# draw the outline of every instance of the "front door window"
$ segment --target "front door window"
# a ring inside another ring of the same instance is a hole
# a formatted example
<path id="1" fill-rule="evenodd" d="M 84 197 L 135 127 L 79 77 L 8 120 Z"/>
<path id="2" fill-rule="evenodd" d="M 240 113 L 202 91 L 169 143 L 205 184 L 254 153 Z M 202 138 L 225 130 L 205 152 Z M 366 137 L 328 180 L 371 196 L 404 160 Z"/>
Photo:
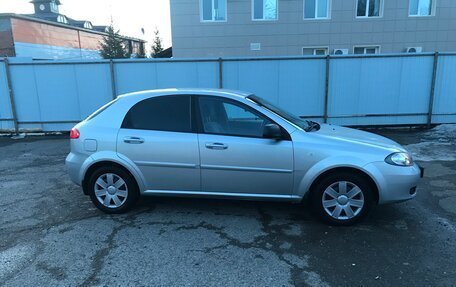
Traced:
<path id="1" fill-rule="evenodd" d="M 254 137 L 259 138 L 263 137 L 263 129 L 265 125 L 271 123 L 269 120 L 258 114 L 246 108 L 227 101 L 216 98 L 202 97 L 199 100 L 201 115 L 202 126 L 204 133 L 211 134 L 230 135 L 235 136 Z"/>

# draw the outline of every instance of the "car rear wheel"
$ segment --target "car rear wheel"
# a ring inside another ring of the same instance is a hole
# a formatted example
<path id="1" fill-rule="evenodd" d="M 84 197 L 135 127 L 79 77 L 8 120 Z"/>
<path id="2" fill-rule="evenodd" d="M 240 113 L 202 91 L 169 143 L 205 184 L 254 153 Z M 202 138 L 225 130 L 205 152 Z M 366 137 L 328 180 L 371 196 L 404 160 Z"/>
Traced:
<path id="1" fill-rule="evenodd" d="M 94 205 L 105 213 L 123 213 L 131 209 L 138 199 L 139 197 L 139 191 L 136 183 L 133 177 L 123 169 L 113 166 L 98 168 L 90 177 L 88 184 L 88 189 L 90 197 Z"/>
<path id="2" fill-rule="evenodd" d="M 371 186 L 367 180 L 362 176 L 352 173 L 336 173 L 328 176 L 319 182 L 315 187 L 312 194 L 312 207 L 315 213 L 325 222 L 334 225 L 351 225 L 361 220 L 367 213 L 373 204 L 373 191 Z"/>

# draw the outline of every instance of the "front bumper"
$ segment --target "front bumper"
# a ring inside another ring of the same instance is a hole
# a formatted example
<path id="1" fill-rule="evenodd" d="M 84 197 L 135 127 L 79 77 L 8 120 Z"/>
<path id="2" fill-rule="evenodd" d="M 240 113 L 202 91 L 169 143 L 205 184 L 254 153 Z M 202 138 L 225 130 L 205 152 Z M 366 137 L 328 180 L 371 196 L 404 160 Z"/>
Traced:
<path id="1" fill-rule="evenodd" d="M 424 169 L 415 164 L 412 166 L 406 167 L 390 165 L 385 162 L 375 162 L 364 166 L 365 170 L 372 176 L 377 185 L 379 193 L 379 204 L 383 204 L 410 200 L 416 196 L 416 191 L 419 180 L 424 174 Z"/>

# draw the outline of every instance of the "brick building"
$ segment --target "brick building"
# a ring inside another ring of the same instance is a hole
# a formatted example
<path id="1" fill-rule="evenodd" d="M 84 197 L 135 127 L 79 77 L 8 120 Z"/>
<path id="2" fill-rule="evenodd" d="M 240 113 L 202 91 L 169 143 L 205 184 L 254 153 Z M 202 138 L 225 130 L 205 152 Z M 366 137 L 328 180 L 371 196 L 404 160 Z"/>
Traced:
<path id="1" fill-rule="evenodd" d="M 27 15 L 11 14 L 0 14 L 0 56 L 15 57 L 24 57 L 38 59 L 93 59 L 100 58 L 99 51 L 100 42 L 105 35 L 107 26 L 95 26 L 89 21 L 72 19 L 59 13 L 60 0 L 32 0 L 36 13 Z M 145 41 L 140 39 L 124 36 L 122 36 L 126 46 L 130 53 L 134 55 L 144 50 Z"/>

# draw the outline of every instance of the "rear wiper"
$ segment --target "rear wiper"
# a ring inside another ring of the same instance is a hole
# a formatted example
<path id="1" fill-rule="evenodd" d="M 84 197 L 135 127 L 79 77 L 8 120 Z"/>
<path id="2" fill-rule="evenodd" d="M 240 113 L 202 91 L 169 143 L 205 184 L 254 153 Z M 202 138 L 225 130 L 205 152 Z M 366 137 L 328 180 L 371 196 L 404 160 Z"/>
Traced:
<path id="1" fill-rule="evenodd" d="M 304 131 L 309 132 L 315 129 L 316 130 L 318 131 L 320 128 L 320 124 L 316 122 L 307 120 L 308 126 L 308 127 L 304 129 L 306 130 Z"/>

